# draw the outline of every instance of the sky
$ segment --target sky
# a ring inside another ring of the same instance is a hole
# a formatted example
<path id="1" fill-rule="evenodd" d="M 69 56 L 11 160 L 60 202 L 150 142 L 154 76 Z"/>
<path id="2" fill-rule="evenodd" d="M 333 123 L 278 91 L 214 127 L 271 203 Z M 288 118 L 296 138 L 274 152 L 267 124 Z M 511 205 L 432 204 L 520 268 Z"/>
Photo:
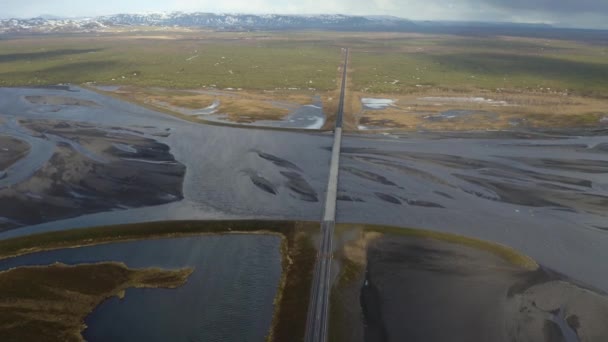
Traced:
<path id="1" fill-rule="evenodd" d="M 24 18 L 42 15 L 54 15 L 64 17 L 76 17 L 104 15 L 122 13 L 134 13 L 168 11 L 231 13 L 323 14 L 382 15 L 392 15 L 415 20 L 491 21 L 545 23 L 568 27 L 608 28 L 608 0 L 298 0 L 112 0 L 0 0 L 0 18 L 19 17 Z"/>

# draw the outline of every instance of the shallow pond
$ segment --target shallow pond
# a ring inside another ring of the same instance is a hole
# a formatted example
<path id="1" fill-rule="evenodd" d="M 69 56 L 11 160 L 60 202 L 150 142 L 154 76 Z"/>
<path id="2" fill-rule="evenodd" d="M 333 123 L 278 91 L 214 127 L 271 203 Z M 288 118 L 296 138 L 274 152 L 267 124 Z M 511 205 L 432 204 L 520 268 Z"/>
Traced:
<path id="1" fill-rule="evenodd" d="M 27 265 L 43 265 L 59 262 L 69 264 L 92 263 L 107 261 L 123 262 L 131 268 L 161 267 L 168 270 L 192 266 L 195 270 L 185 285 L 176 289 L 128 289 L 124 299 L 112 298 L 101 304 L 86 320 L 87 328 L 83 334 L 87 341 L 263 341 L 270 328 L 274 309 L 273 303 L 281 275 L 281 240 L 278 236 L 262 235 L 219 235 L 169 239 L 138 241 L 37 253 L 0 262 L 0 270 Z"/>
<path id="2" fill-rule="evenodd" d="M 373 110 L 379 110 L 388 108 L 394 105 L 396 101 L 391 99 L 369 98 L 362 98 L 361 101 L 362 105 L 364 109 Z"/>

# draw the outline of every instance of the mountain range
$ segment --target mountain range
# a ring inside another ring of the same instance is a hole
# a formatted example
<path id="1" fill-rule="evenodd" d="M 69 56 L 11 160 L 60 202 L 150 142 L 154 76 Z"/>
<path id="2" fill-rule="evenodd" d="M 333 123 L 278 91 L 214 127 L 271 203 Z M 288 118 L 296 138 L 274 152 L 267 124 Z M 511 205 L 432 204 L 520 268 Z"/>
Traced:
<path id="1" fill-rule="evenodd" d="M 124 14 L 83 18 L 64 18 L 48 15 L 27 19 L 0 19 L 0 33 L 21 33 L 102 32 L 116 28 L 149 26 L 162 27 L 180 27 L 203 28 L 218 30 L 288 30 L 321 29 L 353 31 L 427 31 L 447 27 L 495 27 L 542 28 L 550 27 L 546 25 L 526 24 L 491 23 L 473 23 L 412 21 L 398 17 L 388 16 L 319 15 L 289 15 L 269 14 L 265 15 L 237 14 L 193 13 L 174 12 L 170 13 Z"/>
<path id="2" fill-rule="evenodd" d="M 43 33 L 66 32 L 91 32 L 102 31 L 117 27 L 155 26 L 166 27 L 197 27 L 221 30 L 249 30 L 322 29 L 351 30 L 371 30 L 388 29 L 402 30 L 413 27 L 414 23 L 405 19 L 394 17 L 374 17 L 339 15 L 279 15 L 275 14 L 263 15 L 238 14 L 190 13 L 174 12 L 172 13 L 133 14 L 121 14 L 88 18 L 61 18 L 49 16 L 44 16 L 28 19 L 6 19 L 0 20 L 0 33 Z"/>

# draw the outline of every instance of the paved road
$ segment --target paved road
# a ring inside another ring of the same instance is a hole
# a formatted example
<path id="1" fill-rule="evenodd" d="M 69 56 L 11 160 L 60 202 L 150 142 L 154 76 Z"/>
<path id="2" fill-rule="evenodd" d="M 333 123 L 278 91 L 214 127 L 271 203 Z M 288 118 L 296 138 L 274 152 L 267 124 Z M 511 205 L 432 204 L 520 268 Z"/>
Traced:
<path id="1" fill-rule="evenodd" d="M 327 341 L 328 325 L 328 310 L 331 287 L 330 281 L 331 277 L 332 243 L 336 213 L 336 203 L 339 167 L 339 162 L 342 132 L 343 117 L 348 57 L 349 52 L 347 48 L 345 55 L 345 60 L 343 66 L 343 72 L 340 98 L 336 121 L 336 126 L 334 134 L 334 142 L 332 150 L 332 155 L 325 207 L 324 216 L 321 225 L 322 240 L 320 246 L 314 273 L 306 328 L 305 341 L 310 342 L 320 342 Z"/>

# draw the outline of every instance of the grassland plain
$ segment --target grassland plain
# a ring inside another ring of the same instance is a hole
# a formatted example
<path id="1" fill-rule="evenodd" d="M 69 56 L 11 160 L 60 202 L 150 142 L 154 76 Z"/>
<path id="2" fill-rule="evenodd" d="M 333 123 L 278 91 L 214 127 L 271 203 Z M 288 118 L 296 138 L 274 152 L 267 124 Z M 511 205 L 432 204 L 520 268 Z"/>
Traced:
<path id="1" fill-rule="evenodd" d="M 331 32 L 251 33 L 166 32 L 163 36 L 143 32 L 93 36 L 84 35 L 19 37 L 0 41 L 0 85 L 11 86 L 46 84 L 95 82 L 102 84 L 133 85 L 188 89 L 215 85 L 219 88 L 236 88 L 266 90 L 278 88 L 315 88 L 322 91 L 335 89 L 337 80 L 333 71 L 340 65 L 340 47 L 352 47 L 354 71 L 352 78 L 354 89 L 374 93 L 407 93 L 424 91 L 420 86 L 431 86 L 465 92 L 478 88 L 492 90 L 499 88 L 537 91 L 541 88 L 602 97 L 608 96 L 608 46 L 595 46 L 584 42 L 510 37 L 477 38 L 441 35 L 382 33 L 349 33 L 339 34 Z"/>
<path id="2" fill-rule="evenodd" d="M 434 36 L 430 35 L 409 37 L 378 39 L 354 50 L 352 61 L 355 72 L 352 78 L 355 90 L 361 90 L 371 93 L 423 93 L 430 87 L 465 93 L 480 89 L 494 91 L 498 89 L 526 91 L 543 93 L 560 92 L 608 98 L 608 46 L 595 46 L 584 42 L 508 37 L 480 38 L 449 36 Z"/>
<path id="3" fill-rule="evenodd" d="M 120 97 L 177 115 L 180 111 L 207 108 L 218 99 L 222 100 L 218 113 L 227 113 L 227 120 L 239 123 L 281 119 L 289 111 L 275 103 L 284 99 L 299 104 L 310 104 L 312 96 L 320 94 L 328 121 L 324 128 L 331 127 L 337 96 L 342 47 L 351 49 L 345 123 L 347 128 L 393 128 L 403 130 L 426 130 L 509 129 L 515 127 L 589 127 L 608 120 L 608 44 L 587 40 L 582 33 L 574 40 L 500 36 L 488 37 L 410 33 L 304 31 L 300 32 L 215 32 L 200 30 L 163 30 L 142 28 L 136 31 L 90 34 L 6 37 L 0 41 L 0 86 L 33 86 L 66 83 L 121 86 Z M 368 110 L 362 107 L 361 99 L 367 97 L 394 99 L 396 104 L 383 110 Z M 464 118 L 440 117 L 436 116 L 451 109 L 497 114 L 490 117 L 482 115 Z M 234 92 L 228 96 L 190 93 L 201 89 Z M 442 98 L 464 98 L 472 101 L 441 101 Z M 195 122 L 195 117 L 181 116 Z"/>
<path id="4" fill-rule="evenodd" d="M 608 46 L 579 41 L 514 37 L 472 37 L 437 35 L 390 36 L 366 42 L 364 37 L 353 50 L 351 66 L 351 111 L 346 114 L 354 115 L 362 127 L 381 128 L 446 130 L 455 129 L 503 129 L 517 127 L 582 127 L 597 126 L 608 114 Z M 367 110 L 361 106 L 361 99 L 366 97 L 392 99 L 396 103 L 382 110 Z M 492 113 L 471 118 L 436 116 L 451 110 Z"/>
<path id="5" fill-rule="evenodd" d="M 81 229 L 39 234 L 0 241 L 0 260 L 37 252 L 137 240 L 192 236 L 207 234 L 277 234 L 283 237 L 282 256 L 282 264 L 283 272 L 275 300 L 275 312 L 267 341 L 279 341 L 303 339 L 308 305 L 310 286 L 316 255 L 316 249 L 312 239 L 319 229 L 318 223 L 279 221 L 185 221 L 183 222 L 161 222 Z M 7 311 L 6 318 L 12 321 L 18 319 L 18 311 Z M 40 321 L 41 327 L 34 322 L 32 329 L 45 329 L 45 323 Z M 35 272 L 31 272 L 33 277 L 41 277 Z M 3 298 L 0 294 L 0 303 Z"/>
<path id="6" fill-rule="evenodd" d="M 240 36 L 206 38 L 195 35 L 174 34 L 166 37 L 112 35 L 106 36 L 28 37 L 0 41 L 0 86 L 32 86 L 65 83 L 79 83 L 94 82 L 99 84 L 128 85 L 185 89 L 208 87 L 227 88 L 240 88 L 254 90 L 270 90 L 278 88 L 291 88 L 329 90 L 336 88 L 334 71 L 340 63 L 340 49 L 306 43 L 295 45 L 286 41 Z"/>
<path id="7" fill-rule="evenodd" d="M 331 127 L 337 101 L 337 69 L 341 62 L 341 49 L 328 39 L 320 40 L 316 34 L 310 37 L 294 33 L 281 34 L 260 32 L 246 33 L 231 33 L 183 30 L 160 31 L 143 29 L 136 32 L 119 32 L 94 35 L 32 36 L 0 40 L 0 86 L 36 86 L 66 83 L 78 84 L 123 86 L 116 92 L 105 92 L 191 121 L 208 122 L 201 116 L 183 114 L 186 110 L 194 111 L 203 109 L 219 101 L 217 111 L 227 121 L 250 124 L 260 120 L 281 120 L 292 111 L 284 106 L 313 104 L 313 96 L 320 96 L 328 121 L 326 126 Z M 188 92 L 201 90 L 224 91 L 213 95 Z"/>

